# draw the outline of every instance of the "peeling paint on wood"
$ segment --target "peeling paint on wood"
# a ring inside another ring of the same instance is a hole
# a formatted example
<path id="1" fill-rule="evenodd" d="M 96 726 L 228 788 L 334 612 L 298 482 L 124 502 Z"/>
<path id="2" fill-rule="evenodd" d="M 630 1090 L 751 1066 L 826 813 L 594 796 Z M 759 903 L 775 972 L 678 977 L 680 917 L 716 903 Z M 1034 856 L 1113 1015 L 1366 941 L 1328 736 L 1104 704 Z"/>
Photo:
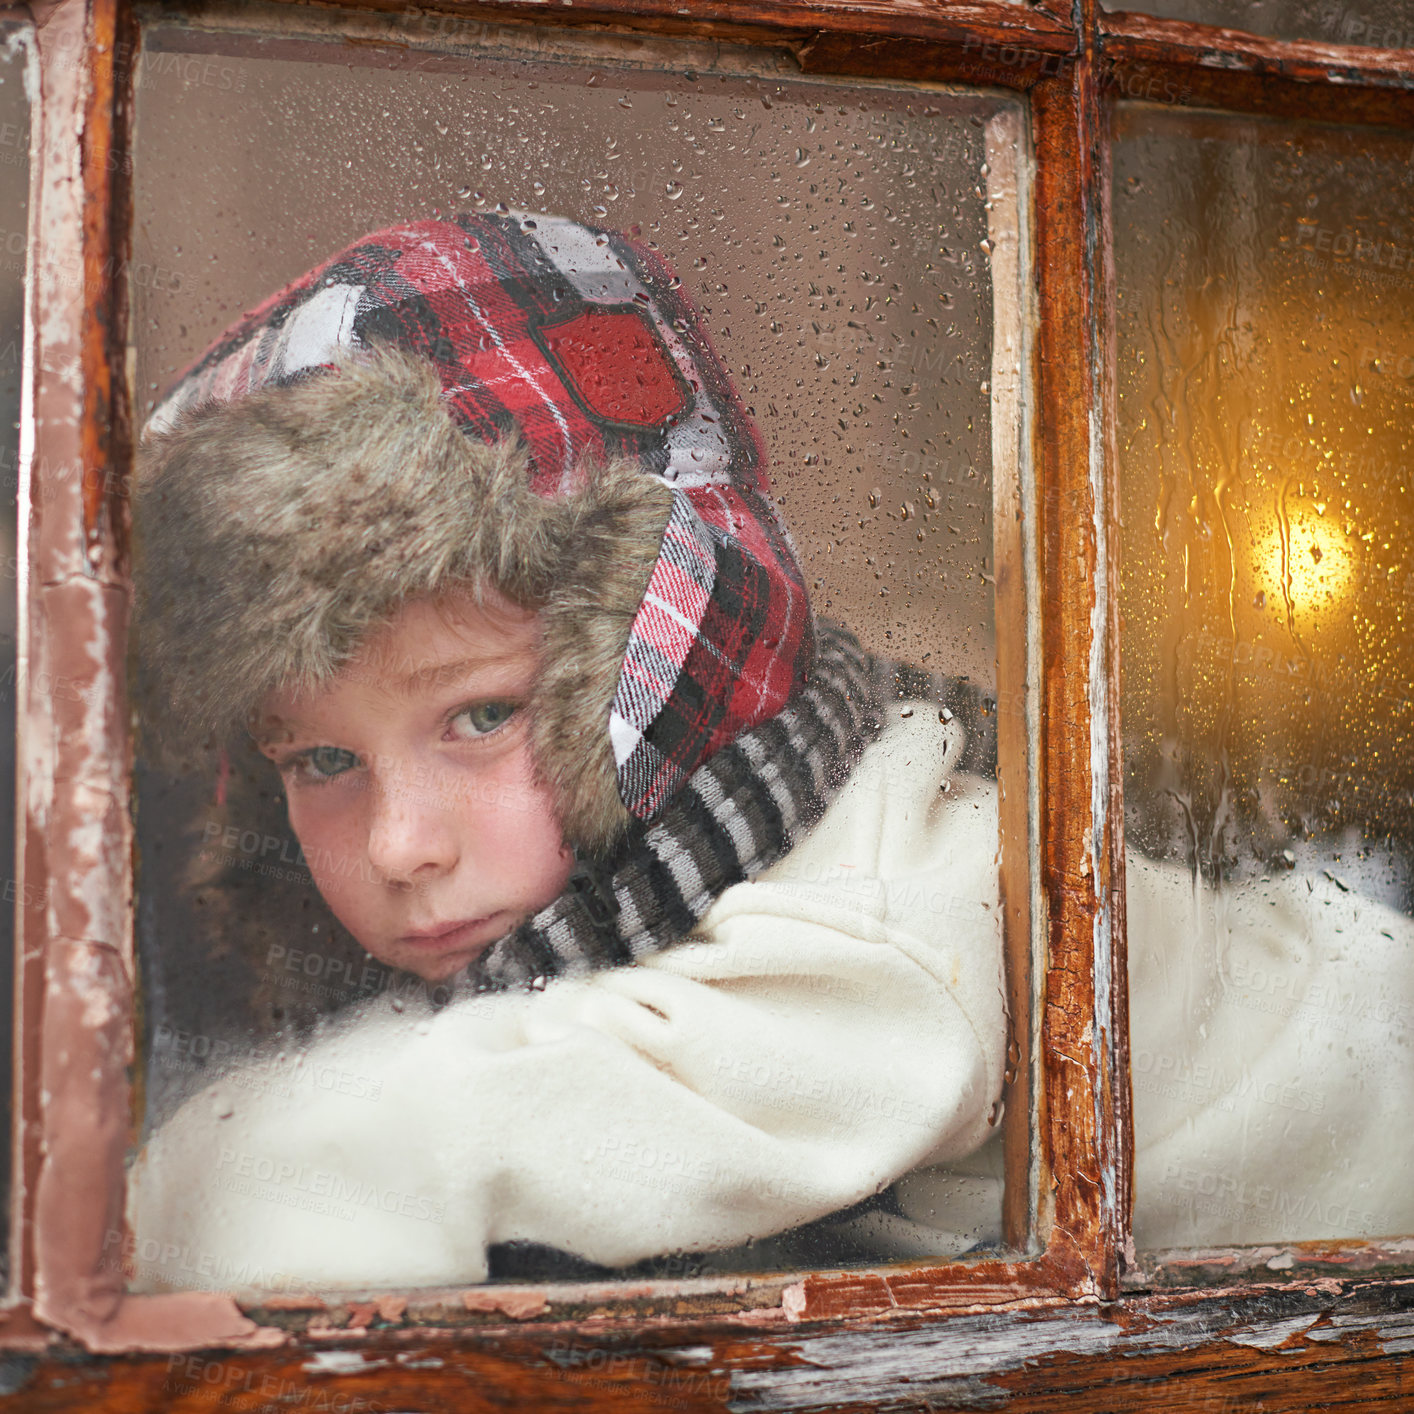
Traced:
<path id="1" fill-rule="evenodd" d="M 99 1360 L 65 1348 L 0 1369 L 0 1410 L 186 1411 L 209 1410 L 215 1397 L 231 1412 L 272 1407 L 449 1411 L 505 1409 L 751 1411 L 998 1409 L 1021 1414 L 1081 1414 L 1087 1410 L 1222 1414 L 1264 1409 L 1287 1414 L 1330 1407 L 1403 1409 L 1414 1396 L 1414 1282 L 1158 1296 L 1056 1310 L 974 1313 L 931 1322 L 909 1316 L 847 1329 L 830 1322 L 755 1331 L 746 1321 L 648 1323 L 633 1329 L 605 1322 L 451 1331 L 381 1329 L 329 1346 Z"/>

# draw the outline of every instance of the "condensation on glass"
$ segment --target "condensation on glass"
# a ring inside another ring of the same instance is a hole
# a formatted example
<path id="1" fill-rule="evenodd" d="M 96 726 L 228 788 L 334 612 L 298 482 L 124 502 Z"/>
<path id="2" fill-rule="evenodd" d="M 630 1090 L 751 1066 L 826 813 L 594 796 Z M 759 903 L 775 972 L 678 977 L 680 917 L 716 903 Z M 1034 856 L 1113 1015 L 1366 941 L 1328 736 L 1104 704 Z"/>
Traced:
<path id="1" fill-rule="evenodd" d="M 655 246 L 690 291 L 768 444 L 774 492 L 794 537 L 817 611 L 848 624 L 872 651 L 971 681 L 995 718 L 993 406 L 1015 421 L 1021 319 L 1012 294 L 994 311 L 990 252 L 1002 244 L 1014 263 L 1024 187 L 1020 109 L 993 97 L 956 91 L 802 81 L 774 54 L 630 45 L 614 48 L 427 17 L 439 52 L 403 52 L 157 27 L 147 30 L 137 76 L 133 322 L 139 423 L 174 376 L 244 309 L 360 235 L 398 221 L 468 210 L 556 214 L 625 231 Z M 251 1152 L 243 1117 L 281 1092 L 293 1108 L 317 1097 L 321 1076 L 292 1068 L 312 1033 L 396 991 L 403 981 L 347 938 L 313 888 L 271 774 L 252 759 L 194 760 L 179 772 L 138 761 L 139 939 L 145 1002 L 143 1133 L 157 1133 L 185 1100 L 258 1050 L 264 1070 L 241 1088 L 207 1089 L 231 1134 L 220 1191 L 263 1194 L 273 1222 L 300 1208 L 322 1217 L 345 1175 L 282 1170 L 279 1154 Z M 664 1253 L 631 1269 L 661 1276 L 951 1254 L 1000 1242 L 1001 1145 L 994 1141 L 942 1172 L 920 1134 L 914 1173 L 882 1175 L 847 1213 L 734 1251 Z M 995 932 L 997 826 L 983 788 L 973 867 L 954 880 L 902 878 L 892 883 L 940 934 L 981 923 Z M 611 1128 L 600 1137 L 605 1181 L 635 1201 L 668 1191 L 691 1201 L 718 1174 L 713 1156 L 621 1143 Z M 140 1232 L 133 1275 L 140 1285 L 282 1285 L 298 1276 L 252 1257 L 192 1249 L 175 1267 L 149 1263 Z M 494 1244 L 490 1277 L 601 1275 L 606 1267 L 566 1256 L 565 1244 Z M 735 1054 L 714 1063 L 740 1090 L 798 1105 L 815 1080 Z M 410 1245 L 452 1241 L 447 1213 L 413 1165 L 402 1179 Z M 367 1284 L 408 1279 L 355 1200 L 338 1230 L 350 1247 L 367 1241 Z M 831 977 L 805 978 L 806 1008 L 896 1005 L 884 990 Z M 914 1105 L 916 1076 L 891 1095 L 863 1083 L 851 1100 L 861 1112 Z M 386 1077 L 352 1063 L 344 1090 L 362 1089 L 369 1124 L 384 1123 L 377 1101 Z M 994 319 L 1011 330 L 1006 365 L 994 367 Z M 524 1096 L 520 1124 L 534 1124 L 536 1096 Z"/>
<path id="2" fill-rule="evenodd" d="M 1382 1238 L 1414 1231 L 1409 1108 L 1414 1089 L 1414 691 L 1411 449 L 1414 445 L 1414 232 L 1410 135 L 1120 108 L 1114 167 L 1115 252 L 1119 303 L 1119 458 L 1123 520 L 1122 611 L 1129 966 L 1136 1151 L 1135 1242 L 1149 1249 L 1328 1238 Z"/>
<path id="3" fill-rule="evenodd" d="M 0 1116 L 8 1134 L 11 1109 L 11 1028 L 16 925 L 22 909 L 43 901 L 27 899 L 15 882 L 15 835 L 14 822 L 19 544 L 17 535 L 22 389 L 24 361 L 30 131 L 26 70 L 30 59 L 27 28 L 0 26 L 0 250 L 0 444 L 0 798 L 8 803 L 0 813 L 0 854 L 9 861 L 0 913 L 0 1007 L 5 1041 L 0 1048 Z M 0 1225 L 8 1221 L 9 1149 L 1 1162 Z M 0 1252 L 8 1251 L 8 1244 L 0 1240 Z"/>
<path id="4" fill-rule="evenodd" d="M 1281 40 L 1313 40 L 1336 44 L 1394 49 L 1414 47 L 1414 5 L 1408 0 L 1360 0 L 1356 3 L 1345 3 L 1341 0 L 1154 0 L 1139 7 L 1102 0 L 1104 10 L 1113 11 L 1138 9 L 1150 16 L 1229 28 Z"/>

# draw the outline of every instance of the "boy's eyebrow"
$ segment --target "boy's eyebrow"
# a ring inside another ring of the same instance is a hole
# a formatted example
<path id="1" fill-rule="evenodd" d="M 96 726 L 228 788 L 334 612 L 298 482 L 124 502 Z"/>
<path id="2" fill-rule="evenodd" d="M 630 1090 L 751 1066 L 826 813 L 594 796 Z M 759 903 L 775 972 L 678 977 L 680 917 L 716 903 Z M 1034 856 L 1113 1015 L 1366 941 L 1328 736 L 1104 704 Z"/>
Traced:
<path id="1" fill-rule="evenodd" d="M 448 662 L 434 662 L 413 669 L 399 676 L 393 676 L 383 680 L 392 691 L 409 692 L 423 686 L 455 681 L 483 669 L 500 666 L 521 656 L 519 650 L 511 648 L 474 653 Z M 375 680 L 375 671 L 370 668 L 367 672 L 368 680 Z"/>

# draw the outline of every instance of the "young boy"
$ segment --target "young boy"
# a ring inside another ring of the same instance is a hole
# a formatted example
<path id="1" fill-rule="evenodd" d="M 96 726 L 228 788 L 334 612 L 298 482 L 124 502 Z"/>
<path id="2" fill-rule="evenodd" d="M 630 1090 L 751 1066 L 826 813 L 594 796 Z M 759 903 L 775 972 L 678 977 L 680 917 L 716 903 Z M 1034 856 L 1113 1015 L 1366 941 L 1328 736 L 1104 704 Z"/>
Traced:
<path id="1" fill-rule="evenodd" d="M 967 736 L 922 678 L 871 659 L 846 632 L 814 622 L 796 560 L 767 495 L 761 441 L 676 280 L 651 251 L 614 234 L 551 218 L 468 216 L 396 227 L 361 241 L 262 306 L 215 345 L 153 414 L 139 469 L 140 643 L 180 722 L 219 741 L 247 728 L 279 771 L 292 826 L 326 903 L 359 943 L 381 962 L 456 989 L 448 1005 L 385 996 L 354 1010 L 307 1047 L 240 1065 L 182 1108 L 151 1141 L 133 1176 L 132 1218 L 138 1241 L 181 1256 L 142 1276 L 155 1284 L 421 1284 L 482 1280 L 493 1244 L 538 1244 L 607 1266 L 755 1241 L 867 1200 L 913 1168 L 967 1155 L 994 1131 L 1005 1050 L 992 790 L 959 766 L 989 767 L 986 731 Z M 996 1189 L 979 1182 L 972 1211 L 931 1216 L 975 1241 Z M 877 1240 L 915 1241 L 906 1204 L 868 1216 Z"/>

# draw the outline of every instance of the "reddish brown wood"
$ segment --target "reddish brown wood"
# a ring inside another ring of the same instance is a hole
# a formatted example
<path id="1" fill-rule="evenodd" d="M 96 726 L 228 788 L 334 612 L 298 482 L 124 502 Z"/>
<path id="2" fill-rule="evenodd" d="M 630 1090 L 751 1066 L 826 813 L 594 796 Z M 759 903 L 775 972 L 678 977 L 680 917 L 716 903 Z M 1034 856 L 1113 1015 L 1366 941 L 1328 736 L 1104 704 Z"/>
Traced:
<path id="1" fill-rule="evenodd" d="M 1340 1278 L 1377 1273 L 1392 1277 L 1407 1277 L 1414 1273 L 1414 1237 L 1400 1240 L 1369 1242 L 1355 1240 L 1294 1243 L 1278 1246 L 1139 1253 L 1124 1278 L 1125 1286 L 1138 1290 L 1224 1286 L 1269 1281 L 1276 1275 L 1285 1282 L 1314 1282 L 1334 1276 Z"/>
<path id="2" fill-rule="evenodd" d="M 1242 1410 L 1402 1409 L 1414 1394 L 1414 1373 L 1398 1350 L 1414 1336 L 1414 1295 L 1408 1284 L 1330 1284 L 1262 1292 L 1148 1297 L 1123 1304 L 963 1314 L 931 1323 L 912 1316 L 857 1324 L 682 1320 L 627 1328 L 600 1323 L 426 1331 L 378 1317 L 373 1301 L 333 1307 L 325 1335 L 283 1349 L 233 1354 L 217 1351 L 97 1360 L 67 1348 L 7 1366 L 8 1398 L 0 1397 L 0 1408 L 43 1414 L 60 1411 L 266 1411 L 282 1407 L 366 1414 L 379 1411 L 606 1410 L 837 1410 L 984 1408 L 1050 1414 L 1143 1410 L 1220 1414 Z M 377 1324 L 363 1339 L 351 1340 L 350 1319 Z"/>
<path id="3" fill-rule="evenodd" d="M 1049 913 L 1048 962 L 1042 993 L 1042 1099 L 1040 1142 L 1054 1181 L 1054 1226 L 1088 1262 L 1095 1289 L 1107 1293 L 1115 1289 L 1119 1210 L 1113 1175 L 1117 1137 L 1109 1047 L 1114 1042 L 1111 992 L 1103 970 L 1113 966 L 1101 917 L 1109 888 L 1108 780 L 1094 746 L 1107 735 L 1108 723 L 1097 719 L 1090 680 L 1092 657 L 1103 674 L 1103 620 L 1096 624 L 1097 488 L 1092 478 L 1091 411 L 1097 396 L 1092 342 L 1096 311 L 1093 246 L 1099 207 L 1094 159 L 1096 103 L 1094 61 L 1086 57 L 1070 75 L 1038 84 L 1033 107 L 1037 161 L 1037 254 L 1040 296 L 1039 467 L 1041 494 L 1041 595 L 1043 604 L 1041 750 L 1042 881 Z"/>
<path id="4" fill-rule="evenodd" d="M 1068 34 L 1018 37 L 991 29 L 940 42 L 908 37 L 862 38 L 854 33 L 822 30 L 793 51 L 806 72 L 968 83 L 1028 90 L 1043 78 L 1061 75 L 1074 61 L 1073 38 Z"/>
<path id="5" fill-rule="evenodd" d="M 1239 32 L 1119 12 L 1104 17 L 1105 90 L 1117 98 L 1225 108 L 1236 111 L 1346 123 L 1414 126 L 1414 50 L 1382 50 L 1309 41 L 1279 41 Z"/>
<path id="6" fill-rule="evenodd" d="M 1407 86 L 1414 78 L 1414 51 L 1329 43 L 1318 40 L 1278 40 L 1238 29 L 1218 27 L 1124 11 L 1101 14 L 1101 32 L 1108 37 L 1125 37 L 1138 55 L 1143 48 L 1156 58 L 1290 76 L 1318 82 L 1348 82 L 1353 74 L 1358 80 L 1388 87 Z"/>
<path id="7" fill-rule="evenodd" d="M 706 10 L 662 2 L 626 7 L 611 2 L 612 8 L 583 9 L 578 5 L 554 16 L 556 27 L 590 27 L 664 38 L 699 39 L 788 49 L 804 72 L 910 80 L 948 80 L 1026 90 L 1040 78 L 1063 72 L 1074 52 L 1074 37 L 1067 25 L 1045 15 L 1029 27 L 1015 5 L 952 6 L 922 10 L 902 6 L 886 25 L 881 5 L 813 7 L 786 0 L 771 6 L 729 6 L 730 18 L 708 19 Z M 455 10 L 409 17 L 389 0 L 355 0 L 337 19 L 305 4 L 263 14 L 245 33 L 233 23 L 239 11 L 196 4 L 181 11 L 195 24 L 220 26 L 224 52 L 257 52 L 280 57 L 296 55 L 300 36 L 342 37 L 341 59 L 362 66 L 395 67 L 402 61 L 423 68 L 464 64 L 467 51 L 498 28 L 544 24 L 544 8 L 517 0 L 487 0 Z M 201 51 L 210 39 L 197 28 L 186 38 L 174 27 L 163 35 L 163 48 Z"/>
<path id="8" fill-rule="evenodd" d="M 727 41 L 779 43 L 820 34 L 854 35 L 862 44 L 892 38 L 939 40 L 960 45 L 967 41 L 1022 44 L 1047 51 L 1069 51 L 1074 33 L 1065 16 L 999 0 L 969 0 L 939 4 L 931 0 L 696 0 L 689 6 L 674 0 L 592 0 L 558 8 L 551 16 L 537 0 L 473 0 L 466 4 L 442 3 L 425 7 L 430 13 L 452 15 L 468 20 L 577 27 L 605 25 L 679 35 L 698 35 Z M 397 13 L 406 9 L 395 0 L 355 0 L 351 8 Z"/>

